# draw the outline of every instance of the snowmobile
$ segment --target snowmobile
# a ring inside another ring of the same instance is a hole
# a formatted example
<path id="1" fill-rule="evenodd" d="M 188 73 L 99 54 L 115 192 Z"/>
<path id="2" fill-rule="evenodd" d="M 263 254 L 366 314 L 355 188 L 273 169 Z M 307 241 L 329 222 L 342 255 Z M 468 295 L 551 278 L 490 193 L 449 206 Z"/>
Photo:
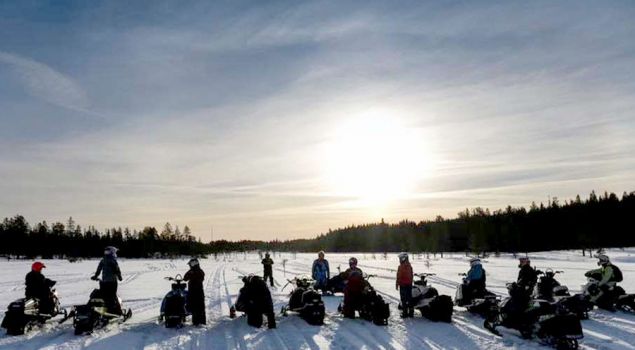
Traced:
<path id="1" fill-rule="evenodd" d="M 241 278 L 244 285 L 240 290 L 235 304 L 230 307 L 230 318 L 235 318 L 237 311 L 247 314 L 247 324 L 258 328 L 262 326 L 263 320 L 263 315 L 267 315 L 267 324 L 269 328 L 276 328 L 275 315 L 274 315 L 272 298 L 269 289 L 264 281 L 260 276 L 250 275 Z"/>
<path id="2" fill-rule="evenodd" d="M 339 266 L 337 267 L 338 271 L 338 274 L 334 276 L 327 281 L 327 286 L 326 288 L 328 292 L 326 295 L 332 295 L 336 293 L 343 293 L 345 285 L 346 284 L 344 276 L 341 272 L 341 270 Z"/>
<path id="3" fill-rule="evenodd" d="M 491 313 L 493 308 L 495 309 L 501 301 L 500 297 L 486 289 L 470 291 L 470 298 L 465 296 L 465 289 L 469 287 L 464 277 L 462 284 L 457 287 L 454 303 L 458 306 L 466 307 L 469 312 L 473 313 L 485 318 Z M 460 276 L 467 276 L 463 272 Z"/>
<path id="4" fill-rule="evenodd" d="M 627 294 L 624 289 L 620 286 L 615 285 L 607 291 L 598 299 L 594 303 L 590 300 L 602 291 L 599 282 L 602 276 L 594 275 L 589 275 L 587 284 L 583 286 L 583 292 L 582 294 L 591 304 L 603 309 L 611 311 L 619 310 L 630 313 L 635 313 L 635 294 Z"/>
<path id="5" fill-rule="evenodd" d="M 15 300 L 8 305 L 1 327 L 6 329 L 7 335 L 21 335 L 35 327 L 43 324 L 48 320 L 53 318 L 58 315 L 64 315 L 60 323 L 68 319 L 68 313 L 66 309 L 61 308 L 57 292 L 54 287 L 57 282 L 46 278 L 45 282 L 49 290 L 49 298 L 48 305 L 44 305 L 49 310 L 41 310 L 42 304 L 41 300 L 34 298 L 23 298 Z"/>
<path id="6" fill-rule="evenodd" d="M 281 312 L 286 317 L 289 311 L 295 312 L 299 313 L 300 317 L 312 325 L 321 325 L 324 323 L 325 311 L 325 307 L 320 294 L 313 287 L 314 281 L 306 276 L 301 276 L 287 281 L 291 284 L 295 286 L 294 290 L 291 292 L 288 306 L 283 306 Z"/>
<path id="7" fill-rule="evenodd" d="M 363 280 L 364 286 L 362 290 L 361 297 L 358 307 L 360 317 L 377 325 L 387 325 L 390 314 L 389 305 L 388 303 L 384 301 L 383 297 L 379 295 L 369 282 L 370 278 L 377 276 L 375 275 L 363 275 Z M 343 302 L 338 307 L 338 311 L 343 312 L 344 310 L 344 306 Z"/>
<path id="8" fill-rule="evenodd" d="M 537 270 L 537 273 L 540 277 L 534 289 L 532 297 L 535 299 L 540 299 L 552 302 L 559 300 L 565 297 L 571 296 L 567 287 L 562 285 L 555 279 L 555 275 L 562 273 L 564 271 L 554 271 L 549 268 L 544 271 Z"/>
<path id="9" fill-rule="evenodd" d="M 414 274 L 420 280 L 415 281 L 412 290 L 412 301 L 414 308 L 419 310 L 424 318 L 425 317 L 432 321 L 452 322 L 451 321 L 453 310 L 453 303 L 451 297 L 444 295 L 439 295 L 438 291 L 433 287 L 427 285 L 427 277 L 436 275 L 432 273 Z M 398 306 L 399 311 L 403 308 L 400 302 Z"/>
<path id="10" fill-rule="evenodd" d="M 159 318 L 159 322 L 164 322 L 166 328 L 179 328 L 183 326 L 186 321 L 187 316 L 192 314 L 188 311 L 187 302 L 187 285 L 180 274 L 178 274 L 174 277 L 165 277 L 166 280 L 173 282 L 171 285 L 171 291 L 166 294 L 161 305 L 161 312 Z"/>
<path id="11" fill-rule="evenodd" d="M 577 349 L 579 340 L 583 338 L 582 327 L 580 321 L 576 315 L 545 300 L 532 300 L 529 292 L 515 282 L 507 285 L 510 296 L 503 301 L 498 307 L 492 309 L 492 313 L 487 318 L 484 323 L 484 327 L 496 335 L 501 336 L 496 327 L 501 326 L 518 330 L 523 338 L 529 339 L 536 335 L 544 344 L 560 349 Z"/>
<path id="12" fill-rule="evenodd" d="M 114 306 L 117 310 L 109 310 L 100 289 L 96 288 L 90 294 L 88 303 L 84 305 L 78 305 L 74 306 L 69 316 L 73 318 L 74 331 L 75 335 L 90 334 L 97 328 L 101 328 L 112 322 L 126 322 L 132 315 L 132 310 L 123 308 L 121 299 L 117 297 L 117 305 Z M 100 282 L 101 279 L 93 278 L 93 280 Z"/>
<path id="13" fill-rule="evenodd" d="M 532 297 L 535 299 L 544 300 L 554 304 L 554 307 L 562 308 L 574 314 L 580 319 L 588 319 L 588 312 L 593 309 L 593 304 L 589 302 L 589 298 L 581 294 L 571 295 L 568 288 L 562 285 L 555 279 L 555 275 L 562 273 L 564 271 L 554 271 L 548 268 L 545 272 L 541 271 L 537 271 L 538 275 L 543 275 L 539 279 L 535 287 Z"/>

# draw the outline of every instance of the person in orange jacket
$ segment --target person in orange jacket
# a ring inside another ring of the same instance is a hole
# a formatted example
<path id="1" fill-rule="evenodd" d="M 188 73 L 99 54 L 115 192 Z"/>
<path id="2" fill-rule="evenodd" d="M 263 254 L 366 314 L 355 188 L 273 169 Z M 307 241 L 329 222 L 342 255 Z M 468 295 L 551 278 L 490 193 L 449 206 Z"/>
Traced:
<path id="1" fill-rule="evenodd" d="M 400 264 L 397 271 L 396 285 L 396 289 L 399 290 L 402 308 L 401 318 L 414 317 L 414 308 L 412 304 L 413 271 L 407 253 L 400 253 L 398 257 Z"/>

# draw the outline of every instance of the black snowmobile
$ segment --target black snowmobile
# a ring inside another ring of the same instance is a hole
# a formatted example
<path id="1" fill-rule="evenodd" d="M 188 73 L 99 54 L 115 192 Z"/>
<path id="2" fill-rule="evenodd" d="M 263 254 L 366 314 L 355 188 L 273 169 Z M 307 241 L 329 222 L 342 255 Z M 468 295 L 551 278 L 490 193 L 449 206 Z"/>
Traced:
<path id="1" fill-rule="evenodd" d="M 171 281 L 171 291 L 167 293 L 163 299 L 161 307 L 161 312 L 159 318 L 159 322 L 163 322 L 166 328 L 179 328 L 183 326 L 186 321 L 187 316 L 192 314 L 188 311 L 187 302 L 187 285 L 180 274 L 178 274 L 174 277 L 165 277 L 165 279 Z"/>
<path id="2" fill-rule="evenodd" d="M 433 287 L 427 285 L 427 277 L 436 275 L 432 273 L 424 273 L 420 274 L 415 274 L 415 276 L 419 277 L 419 280 L 415 281 L 412 290 L 412 299 L 413 307 L 421 312 L 422 316 L 427 318 L 432 321 L 439 322 L 451 322 L 453 310 L 453 303 L 451 297 L 446 295 L 439 295 L 438 291 Z M 400 302 L 397 309 L 402 310 L 402 306 Z"/>
<path id="3" fill-rule="evenodd" d="M 465 307 L 470 312 L 485 318 L 491 313 L 492 309 L 496 308 L 501 301 L 500 297 L 484 288 L 467 291 L 468 285 L 465 279 L 464 279 L 462 284 L 457 287 L 454 303 L 458 306 Z M 458 276 L 467 276 L 463 273 Z"/>
<path id="4" fill-rule="evenodd" d="M 270 291 L 265 282 L 260 276 L 252 275 L 241 277 L 244 285 L 240 290 L 236 301 L 234 305 L 230 307 L 230 318 L 236 318 L 236 311 L 242 312 L 247 315 L 247 323 L 252 326 L 258 328 L 262 326 L 263 322 L 263 315 L 267 317 L 267 322 L 268 328 L 276 328 L 275 315 L 273 309 L 273 304 Z"/>
<path id="5" fill-rule="evenodd" d="M 603 309 L 611 311 L 619 310 L 630 313 L 635 313 L 635 294 L 627 294 L 621 286 L 616 285 L 604 292 L 604 294 L 593 303 L 591 299 L 597 295 L 602 291 L 599 282 L 601 280 L 601 276 L 587 272 L 586 275 L 588 279 L 588 283 L 583 286 L 583 291 L 582 295 L 591 303 L 591 310 L 594 304 L 595 305 Z"/>
<path id="6" fill-rule="evenodd" d="M 387 325 L 390 315 L 389 304 L 385 302 L 382 296 L 378 294 L 376 290 L 372 286 L 369 281 L 371 277 L 376 277 L 376 275 L 363 275 L 363 287 L 361 295 L 361 299 L 358 305 L 358 309 L 360 317 L 377 325 Z M 344 308 L 343 302 L 338 306 L 338 311 L 343 312 Z"/>
<path id="7" fill-rule="evenodd" d="M 582 326 L 577 316 L 563 308 L 556 307 L 557 305 L 544 300 L 532 300 L 529 292 L 516 283 L 509 283 L 508 287 L 509 295 L 498 307 L 494 308 L 484 323 L 485 328 L 497 335 L 501 336 L 496 327 L 501 326 L 519 331 L 522 337 L 528 339 L 536 336 L 544 343 L 559 349 L 578 349 L 578 340 L 583 338 Z"/>
<path id="8" fill-rule="evenodd" d="M 346 282 L 344 277 L 340 270 L 340 268 L 338 265 L 337 270 L 338 268 L 338 273 L 327 281 L 327 285 L 326 289 L 328 292 L 327 294 L 343 293 Z"/>
<path id="9" fill-rule="evenodd" d="M 57 293 L 54 286 L 57 282 L 46 278 L 45 282 L 49 290 L 49 298 L 48 302 L 43 302 L 36 298 L 22 298 L 14 301 L 9 304 L 3 320 L 0 326 L 6 329 L 7 334 L 12 335 L 21 335 L 35 327 L 43 324 L 48 320 L 53 318 L 58 315 L 64 315 L 60 323 L 68 319 L 68 314 L 66 310 L 61 308 Z"/>
<path id="10" fill-rule="evenodd" d="M 541 275 L 536 286 L 532 297 L 535 299 L 544 300 L 554 304 L 555 307 L 559 308 L 563 308 L 574 314 L 580 319 L 588 319 L 588 313 L 593 307 L 588 298 L 581 294 L 571 295 L 568 288 L 560 283 L 555 279 L 555 275 L 563 273 L 563 271 L 554 271 L 550 268 L 545 271 L 537 271 L 538 274 Z"/>
<path id="11" fill-rule="evenodd" d="M 103 297 L 100 289 L 96 288 L 90 294 L 88 303 L 84 305 L 75 305 L 68 317 L 73 317 L 74 331 L 75 335 L 90 334 L 97 328 L 101 328 L 112 322 L 126 322 L 132 315 L 132 310 L 123 308 L 121 299 L 117 297 L 117 305 L 113 306 L 114 309 L 109 310 L 106 302 Z M 99 282 L 99 279 L 92 279 Z"/>
<path id="12" fill-rule="evenodd" d="M 325 311 L 325 307 L 320 294 L 313 288 L 314 281 L 306 276 L 300 276 L 288 281 L 288 284 L 296 286 L 290 295 L 289 305 L 282 307 L 281 313 L 285 316 L 287 315 L 288 311 L 296 312 L 307 322 L 312 325 L 321 325 L 324 323 Z"/>

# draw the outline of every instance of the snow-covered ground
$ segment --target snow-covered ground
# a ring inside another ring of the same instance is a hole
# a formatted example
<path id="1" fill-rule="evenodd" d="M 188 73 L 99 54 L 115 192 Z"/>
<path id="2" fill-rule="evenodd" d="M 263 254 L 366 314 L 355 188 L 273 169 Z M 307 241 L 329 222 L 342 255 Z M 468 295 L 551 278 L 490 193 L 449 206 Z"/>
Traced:
<path id="1" fill-rule="evenodd" d="M 296 316 L 278 317 L 278 328 L 274 330 L 256 329 L 248 326 L 244 317 L 229 319 L 229 309 L 241 285 L 240 276 L 249 273 L 262 273 L 258 254 L 235 254 L 202 260 L 202 266 L 207 275 L 205 284 L 208 325 L 200 328 L 166 329 L 156 322 L 162 297 L 171 285 L 162 278 L 187 271 L 186 260 L 119 260 L 125 278 L 118 288 L 126 307 L 133 308 L 134 316 L 122 325 L 111 325 L 88 336 L 74 336 L 71 321 L 61 325 L 52 323 L 27 335 L 14 337 L 0 335 L 0 349 L 289 349 L 525 349 L 544 348 L 535 341 L 524 340 L 512 331 L 506 331 L 501 339 L 482 328 L 482 320 L 457 307 L 451 324 L 434 323 L 420 317 L 403 320 L 398 317 L 398 293 L 395 289 L 394 277 L 397 264 L 396 256 L 390 253 L 385 261 L 382 254 L 359 253 L 355 254 L 326 254 L 333 272 L 339 264 L 345 269 L 348 256 L 356 256 L 365 272 L 379 275 L 370 281 L 391 304 L 391 318 L 388 326 L 376 326 L 366 321 L 344 319 L 336 312 L 341 296 L 324 297 L 328 312 L 324 327 L 310 326 Z M 582 349 L 635 349 L 635 316 L 596 310 L 583 323 L 585 337 L 580 344 Z M 63 307 L 85 303 L 96 283 L 89 279 L 96 267 L 97 259 L 72 263 L 61 260 L 46 260 L 45 276 L 59 281 L 57 287 Z M 452 295 L 461 278 L 456 274 L 467 271 L 468 265 L 465 255 L 454 253 L 441 257 L 411 256 L 415 272 L 431 272 L 438 274 L 428 280 L 442 293 Z M 541 269 L 549 267 L 566 271 L 558 279 L 577 292 L 585 281 L 583 272 L 596 267 L 595 259 L 583 258 L 579 251 L 537 253 L 531 255 L 533 265 Z M 276 254 L 274 276 L 280 285 L 272 291 L 277 312 L 287 302 L 290 286 L 283 290 L 284 280 L 298 274 L 309 274 L 315 254 Z M 22 296 L 24 274 L 30 270 L 31 261 L 1 261 L 0 266 L 0 317 L 4 317 L 4 311 L 9 302 Z M 516 279 L 517 263 L 509 254 L 497 258 L 493 257 L 483 260 L 488 274 L 488 289 L 501 294 L 505 292 L 505 283 Z M 609 250 L 612 260 L 622 268 L 625 280 L 622 284 L 628 292 L 635 292 L 635 249 Z M 286 260 L 286 276 L 283 271 L 282 260 Z"/>

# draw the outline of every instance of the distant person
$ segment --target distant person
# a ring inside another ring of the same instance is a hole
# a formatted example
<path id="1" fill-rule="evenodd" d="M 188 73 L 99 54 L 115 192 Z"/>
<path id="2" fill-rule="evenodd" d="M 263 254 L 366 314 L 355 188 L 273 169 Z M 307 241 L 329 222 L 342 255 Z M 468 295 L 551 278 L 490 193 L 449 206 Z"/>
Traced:
<path id="1" fill-rule="evenodd" d="M 315 281 L 315 288 L 324 292 L 327 288 L 328 281 L 330 278 L 330 270 L 328 261 L 325 258 L 325 254 L 322 250 L 318 254 L 318 259 L 314 260 L 312 267 L 312 277 Z"/>
<path id="2" fill-rule="evenodd" d="M 194 258 L 188 262 L 189 270 L 184 275 L 183 280 L 188 282 L 188 286 L 187 303 L 189 311 L 192 313 L 192 321 L 193 325 L 202 325 L 206 324 L 205 300 L 203 285 L 205 274 L 201 268 L 198 259 Z"/>
<path id="3" fill-rule="evenodd" d="M 94 276 L 91 278 L 96 281 L 101 273 L 100 288 L 101 293 L 107 308 L 111 312 L 122 316 L 123 313 L 117 297 L 118 281 L 122 281 L 122 275 L 117 260 L 117 254 L 118 248 L 110 246 L 105 248 L 104 252 L 104 256 L 100 262 Z"/>
<path id="4" fill-rule="evenodd" d="M 584 273 L 586 277 L 590 277 L 598 280 L 599 293 L 591 297 L 591 301 L 595 303 L 606 294 L 607 295 L 611 292 L 618 282 L 621 282 L 623 278 L 619 268 L 611 263 L 609 257 L 603 254 L 597 256 L 598 260 L 597 265 L 601 267 Z"/>
<path id="5" fill-rule="evenodd" d="M 50 286 L 52 285 L 52 281 L 47 279 L 42 273 L 42 269 L 47 267 L 42 263 L 37 261 L 32 264 L 31 271 L 25 275 L 25 298 L 36 298 L 39 302 L 39 311 L 42 313 L 51 313 L 53 308 L 53 303 L 51 302 L 50 291 Z"/>
<path id="6" fill-rule="evenodd" d="M 399 253 L 398 258 L 400 263 L 397 271 L 396 282 L 396 288 L 400 293 L 400 297 L 402 308 L 402 318 L 413 317 L 414 315 L 414 307 L 412 304 L 412 294 L 413 280 L 414 276 L 412 267 L 409 261 L 407 253 Z"/>
<path id="7" fill-rule="evenodd" d="M 271 287 L 274 287 L 273 270 L 273 266 L 274 262 L 271 258 L 269 253 L 265 253 L 265 257 L 262 261 L 263 269 L 263 278 L 266 284 L 267 279 L 269 279 Z"/>
<path id="8" fill-rule="evenodd" d="M 343 274 L 346 283 L 344 289 L 343 309 L 342 310 L 344 317 L 349 318 L 355 318 L 355 311 L 359 309 L 362 301 L 362 294 L 365 283 L 362 270 L 357 267 L 358 260 L 354 257 L 349 258 L 349 267 Z"/>
<path id="9" fill-rule="evenodd" d="M 534 289 L 537 282 L 538 275 L 536 270 L 530 265 L 530 258 L 526 257 L 519 258 L 519 263 L 518 267 L 520 268 L 518 275 L 517 282 L 518 286 L 526 291 L 526 292 L 531 293 Z"/>

